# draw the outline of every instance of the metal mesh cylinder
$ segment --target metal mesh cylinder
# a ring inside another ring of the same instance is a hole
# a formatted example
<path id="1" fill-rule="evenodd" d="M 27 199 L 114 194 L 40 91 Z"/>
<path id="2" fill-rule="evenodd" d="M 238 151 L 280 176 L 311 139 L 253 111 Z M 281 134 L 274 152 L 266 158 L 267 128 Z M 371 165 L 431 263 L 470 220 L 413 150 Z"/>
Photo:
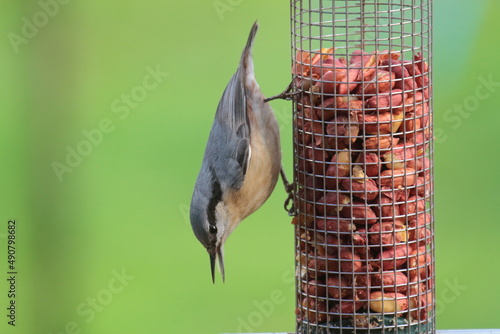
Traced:
<path id="1" fill-rule="evenodd" d="M 435 333 L 435 317 L 433 200 L 432 81 L 431 34 L 432 0 L 325 0 L 295 1 L 291 0 L 293 71 L 294 88 L 300 92 L 294 100 L 294 156 L 295 206 L 298 215 L 294 218 L 296 241 L 297 333 Z"/>

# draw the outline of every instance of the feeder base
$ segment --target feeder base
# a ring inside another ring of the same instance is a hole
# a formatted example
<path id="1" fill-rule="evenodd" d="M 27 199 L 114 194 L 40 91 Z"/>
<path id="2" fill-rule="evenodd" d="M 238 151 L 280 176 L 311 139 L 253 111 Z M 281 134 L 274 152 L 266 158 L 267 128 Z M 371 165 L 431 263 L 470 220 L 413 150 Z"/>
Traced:
<path id="1" fill-rule="evenodd" d="M 299 327 L 298 333 L 303 334 L 363 334 L 367 333 L 374 334 L 382 334 L 391 331 L 396 331 L 397 327 L 397 333 L 406 334 L 428 334 L 432 329 L 432 323 L 429 321 L 425 323 L 411 323 L 405 318 L 390 316 L 381 316 L 371 315 L 373 316 L 359 317 L 355 324 L 352 319 L 345 319 L 341 321 L 332 322 L 328 323 L 329 328 L 325 328 L 326 324 L 321 325 L 302 324 L 303 328 Z"/>
<path id="2" fill-rule="evenodd" d="M 438 330 L 437 329 L 436 334 L 500 334 L 500 329 L 470 329 L 462 330 L 456 329 L 452 329 L 450 330 Z M 278 333 L 274 332 L 276 333 L 246 333 L 249 334 L 296 334 L 294 333 L 288 333 L 282 332 L 284 333 Z M 228 334 L 230 333 L 225 333 Z"/>

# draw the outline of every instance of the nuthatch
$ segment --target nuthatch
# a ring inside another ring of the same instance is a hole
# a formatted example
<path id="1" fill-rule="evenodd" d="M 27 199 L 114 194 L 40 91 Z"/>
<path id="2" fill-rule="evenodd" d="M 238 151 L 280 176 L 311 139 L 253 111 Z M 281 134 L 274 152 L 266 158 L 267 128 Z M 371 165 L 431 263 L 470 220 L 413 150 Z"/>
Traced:
<path id="1" fill-rule="evenodd" d="M 247 43 L 242 53 L 238 69 L 226 87 L 218 106 L 205 151 L 201 169 L 196 182 L 190 209 L 190 218 L 194 234 L 209 253 L 213 282 L 215 282 L 214 270 L 217 257 L 223 281 L 224 278 L 223 246 L 228 237 L 241 221 L 261 207 L 271 194 L 278 180 L 280 172 L 287 187 L 287 182 L 281 167 L 281 153 L 278 123 L 270 105 L 264 101 L 264 97 L 255 79 L 252 55 L 252 46 L 258 27 L 255 22 L 249 34 Z"/>

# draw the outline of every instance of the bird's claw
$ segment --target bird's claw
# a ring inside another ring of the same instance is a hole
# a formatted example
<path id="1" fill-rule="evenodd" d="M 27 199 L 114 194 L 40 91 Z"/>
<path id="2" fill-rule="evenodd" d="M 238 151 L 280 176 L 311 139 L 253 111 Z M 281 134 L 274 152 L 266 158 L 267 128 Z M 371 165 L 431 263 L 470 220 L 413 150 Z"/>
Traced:
<path id="1" fill-rule="evenodd" d="M 293 183 L 289 183 L 287 179 L 284 171 L 282 167 L 280 171 L 280 172 L 285 189 L 288 195 L 287 199 L 285 201 L 284 206 L 285 212 L 286 210 L 290 217 L 291 216 L 296 216 L 296 212 L 294 204 L 294 194 L 295 184 Z"/>
<path id="2" fill-rule="evenodd" d="M 288 215 L 292 217 L 296 216 L 296 212 L 294 202 L 294 194 L 293 189 L 289 191 L 287 188 L 288 196 L 286 200 L 285 199 L 284 208 L 286 212 L 287 210 Z M 293 185 L 289 185 L 292 186 L 293 188 Z"/>

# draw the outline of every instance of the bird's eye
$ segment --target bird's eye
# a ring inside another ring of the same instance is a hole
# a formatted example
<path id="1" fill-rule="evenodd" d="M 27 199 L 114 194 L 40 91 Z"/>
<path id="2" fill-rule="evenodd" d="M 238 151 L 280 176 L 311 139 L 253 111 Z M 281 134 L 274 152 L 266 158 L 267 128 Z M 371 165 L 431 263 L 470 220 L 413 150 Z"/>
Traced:
<path id="1" fill-rule="evenodd" d="M 209 228 L 209 232 L 212 234 L 216 234 L 217 232 L 217 227 L 214 225 L 210 225 Z"/>

